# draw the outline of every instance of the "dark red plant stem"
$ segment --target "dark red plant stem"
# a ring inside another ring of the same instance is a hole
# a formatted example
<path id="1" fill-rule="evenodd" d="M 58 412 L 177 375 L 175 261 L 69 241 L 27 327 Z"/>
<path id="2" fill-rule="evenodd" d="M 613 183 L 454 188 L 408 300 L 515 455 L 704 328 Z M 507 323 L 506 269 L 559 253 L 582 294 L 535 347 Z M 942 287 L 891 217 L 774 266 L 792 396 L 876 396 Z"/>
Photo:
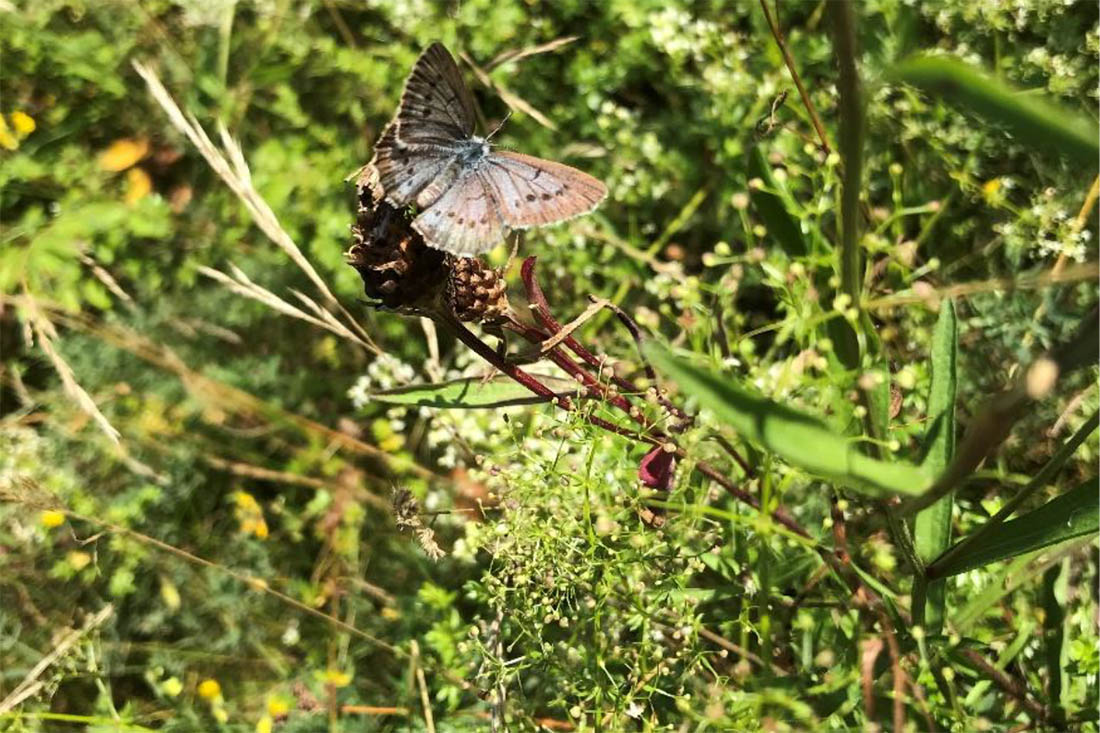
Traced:
<path id="1" fill-rule="evenodd" d="M 572 408 L 571 402 L 568 397 L 557 397 L 553 391 L 515 365 L 511 363 L 482 341 L 451 314 L 445 310 L 435 315 L 438 319 L 447 325 L 463 343 L 493 366 L 537 395 L 551 402 L 557 399 L 560 405 L 567 410 Z"/>
<path id="2" fill-rule="evenodd" d="M 719 471 L 705 462 L 699 461 L 696 465 L 696 470 L 722 486 L 730 495 L 758 511 L 762 510 L 758 498 L 738 487 Z M 773 510 L 770 514 L 771 518 L 792 532 L 808 539 L 812 539 L 811 535 L 781 508 Z M 678 457 L 682 459 L 687 456 L 683 448 L 678 448 L 676 452 Z"/>
<path id="3" fill-rule="evenodd" d="M 751 466 L 747 462 L 737 451 L 729 441 L 724 436 L 718 435 L 714 437 L 719 444 L 738 464 L 748 477 L 753 477 L 755 473 Z"/>
<path id="4" fill-rule="evenodd" d="M 650 427 L 641 416 L 640 412 L 635 409 L 632 414 L 632 405 L 622 396 L 608 393 L 606 387 L 561 352 L 559 347 L 549 350 L 545 355 L 565 371 L 579 381 L 589 390 L 625 412 L 633 419 L 644 427 Z M 549 335 L 513 320 L 505 325 L 532 343 L 537 345 L 545 342 Z"/>
<path id="5" fill-rule="evenodd" d="M 445 312 L 436 314 L 437 318 L 448 326 L 455 334 L 458 339 L 493 366 L 537 395 L 568 411 L 576 411 L 576 407 L 568 397 L 559 396 L 526 372 L 511 363 L 496 351 L 482 341 L 451 314 Z M 585 415 L 585 419 L 594 425 L 613 433 L 641 442 L 652 444 L 659 443 L 655 439 L 627 429 L 592 415 Z M 589 376 L 567 359 L 564 359 L 569 365 L 586 376 Z"/>
<path id="6" fill-rule="evenodd" d="M 537 259 L 533 256 L 526 258 L 521 268 L 521 276 L 534 312 L 541 325 L 553 335 L 559 333 L 562 328 L 561 324 L 553 317 L 544 294 L 535 276 L 534 269 Z M 563 340 L 564 345 L 572 351 L 583 361 L 598 370 L 606 367 L 601 360 L 570 335 Z M 639 394 L 643 391 L 630 381 L 618 376 L 611 370 L 609 375 L 612 383 L 626 392 Z"/>

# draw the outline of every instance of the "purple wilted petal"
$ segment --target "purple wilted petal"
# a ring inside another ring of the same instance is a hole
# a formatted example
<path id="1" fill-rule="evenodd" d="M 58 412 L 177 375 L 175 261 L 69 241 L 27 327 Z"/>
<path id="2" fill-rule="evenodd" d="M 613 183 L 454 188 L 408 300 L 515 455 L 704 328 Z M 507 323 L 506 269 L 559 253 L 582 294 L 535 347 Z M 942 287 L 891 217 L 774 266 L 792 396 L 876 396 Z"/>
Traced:
<path id="1" fill-rule="evenodd" d="M 675 468 L 675 453 L 667 451 L 661 446 L 655 446 L 642 458 L 639 469 L 639 478 L 646 487 L 663 491 L 670 491 L 673 487 Z"/>

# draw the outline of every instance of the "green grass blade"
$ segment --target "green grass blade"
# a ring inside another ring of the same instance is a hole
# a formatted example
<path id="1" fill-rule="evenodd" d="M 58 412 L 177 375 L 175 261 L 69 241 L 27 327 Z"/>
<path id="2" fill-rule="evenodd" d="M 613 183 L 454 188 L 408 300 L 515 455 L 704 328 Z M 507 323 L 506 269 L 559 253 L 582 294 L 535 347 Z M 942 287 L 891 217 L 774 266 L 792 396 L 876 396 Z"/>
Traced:
<path id="1" fill-rule="evenodd" d="M 906 464 L 881 461 L 862 454 L 852 440 L 832 430 L 815 418 L 734 385 L 726 377 L 701 369 L 673 356 L 668 350 L 656 344 L 646 344 L 645 352 L 655 365 L 675 380 L 687 394 L 691 394 L 744 437 L 756 442 L 793 465 L 868 495 L 915 494 L 925 490 L 931 483 L 930 475 L 920 468 Z"/>
<path id="2" fill-rule="evenodd" d="M 899 64 L 893 71 L 893 76 L 921 89 L 927 93 L 964 106 L 985 119 L 1003 124 L 1022 141 L 1037 147 L 1052 147 L 1073 158 L 1083 166 L 1095 167 L 1100 148 L 1097 138 L 1097 127 L 1084 118 L 1066 109 L 1030 95 L 1026 95 L 960 61 L 942 57 L 918 57 Z"/>
<path id="3" fill-rule="evenodd" d="M 1072 625 L 1065 612 L 1069 577 L 1071 570 L 1070 558 L 1064 558 L 1061 563 L 1052 566 L 1044 573 L 1042 599 L 1045 614 L 1043 619 L 1044 648 L 1048 673 L 1048 694 L 1052 707 L 1052 724 L 1061 727 L 1065 725 L 1066 693 L 1068 689 L 1068 676 L 1069 651 L 1066 644 L 1067 633 L 1072 634 Z"/>
<path id="4" fill-rule="evenodd" d="M 521 385 L 504 376 L 485 381 L 481 378 L 465 378 L 440 383 L 412 385 L 373 392 L 369 395 L 372 401 L 387 404 L 420 406 L 442 408 L 479 408 L 483 409 L 542 403 L 547 401 L 533 394 Z M 576 390 L 576 383 L 570 380 L 533 374 L 543 384 L 561 394 L 573 394 Z"/>
<path id="5" fill-rule="evenodd" d="M 958 557 L 969 556 L 971 545 L 979 546 L 987 534 L 994 531 L 1004 521 L 1011 517 L 1020 506 L 1038 491 L 1050 483 L 1061 468 L 1095 429 L 1100 425 L 1100 412 L 1094 412 L 1066 443 L 1060 447 L 1043 468 L 1021 489 L 984 525 L 966 538 L 950 548 L 926 567 L 926 577 L 942 577 L 941 568 L 954 564 Z"/>
<path id="6" fill-rule="evenodd" d="M 1080 537 L 1096 533 L 1100 528 L 1100 497 L 1096 490 L 1096 479 L 1092 478 L 1040 508 L 1017 519 L 998 525 L 979 541 L 970 544 L 969 551 L 936 568 L 936 577 L 944 577 L 964 572 L 970 569 L 1017 556 Z"/>
<path id="7" fill-rule="evenodd" d="M 1093 538 L 1085 537 L 1072 542 L 1067 543 L 1050 552 L 1038 551 L 1016 557 L 1000 566 L 988 576 L 988 585 L 978 594 L 969 598 L 964 605 L 952 614 L 951 623 L 954 631 L 963 636 L 969 635 L 987 613 L 996 613 L 995 607 L 1006 597 L 1021 587 L 1031 584 L 1049 568 L 1078 551 L 1085 545 L 1093 541 Z"/>
<path id="8" fill-rule="evenodd" d="M 751 188 L 750 199 L 753 208 L 764 224 L 769 236 L 779 243 L 780 248 L 789 256 L 803 256 L 809 253 L 809 249 L 796 218 L 790 214 L 784 200 L 774 192 L 778 187 L 762 148 L 757 144 L 749 151 L 748 158 L 750 178 L 758 178 L 765 184 L 760 188 Z"/>
<path id="9" fill-rule="evenodd" d="M 931 419 L 930 428 L 925 438 L 923 466 L 931 475 L 940 475 L 954 457 L 956 427 L 955 406 L 957 387 L 957 319 L 953 300 L 943 301 L 933 336 L 931 355 L 931 381 L 928 400 L 928 413 Z M 953 494 L 949 493 L 916 516 L 914 523 L 914 544 L 918 558 L 926 565 L 950 547 Z M 945 610 L 945 585 L 942 581 L 927 584 L 922 571 L 914 580 L 914 623 L 925 626 L 931 634 L 940 634 Z"/>

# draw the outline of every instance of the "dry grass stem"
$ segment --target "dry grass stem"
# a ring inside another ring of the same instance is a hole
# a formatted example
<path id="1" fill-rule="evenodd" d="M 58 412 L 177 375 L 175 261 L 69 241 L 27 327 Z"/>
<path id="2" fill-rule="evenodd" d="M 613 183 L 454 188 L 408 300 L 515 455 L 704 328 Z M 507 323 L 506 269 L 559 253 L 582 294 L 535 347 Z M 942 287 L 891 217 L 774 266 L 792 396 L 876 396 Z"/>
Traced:
<path id="1" fill-rule="evenodd" d="M 1000 278 L 955 284 L 939 288 L 927 287 L 923 292 L 914 287 L 910 292 L 870 299 L 864 302 L 863 308 L 867 310 L 875 310 L 919 303 L 937 304 L 940 300 L 990 292 L 1033 289 L 1037 289 L 1056 284 L 1071 283 L 1086 280 L 1096 280 L 1100 274 L 1100 266 L 1094 261 L 1067 266 L 1061 269 L 1054 268 L 1033 274 L 1027 274 L 1014 278 Z"/>
<path id="2" fill-rule="evenodd" d="M 131 296 L 125 292 L 111 274 L 97 263 L 90 256 L 85 253 L 81 253 L 80 258 L 81 262 L 89 267 L 95 277 L 103 283 L 105 287 L 127 306 L 132 308 L 135 304 Z"/>
<path id="3" fill-rule="evenodd" d="M 307 313 L 284 300 L 277 295 L 252 281 L 245 273 L 234 265 L 230 264 L 231 276 L 213 268 L 202 266 L 198 268 L 199 273 L 217 281 L 236 294 L 259 302 L 285 315 L 302 320 L 340 336 L 366 348 L 372 347 L 358 335 L 352 332 L 330 313 L 296 290 L 292 291 L 315 315 Z"/>
<path id="4" fill-rule="evenodd" d="M 219 150 L 195 118 L 182 112 L 154 71 L 139 61 L 133 61 L 133 67 L 145 81 L 152 95 L 168 116 L 172 124 L 188 138 L 211 167 L 243 203 L 257 225 L 266 236 L 289 256 L 292 261 L 303 271 L 328 302 L 336 306 L 348 321 L 350 326 L 371 349 L 380 353 L 379 349 L 339 302 L 323 280 L 281 224 L 271 208 L 253 186 L 249 168 L 239 145 L 222 124 L 217 128 L 223 148 Z"/>
<path id="5" fill-rule="evenodd" d="M 74 645 L 88 634 L 103 624 L 114 612 L 114 606 L 109 604 L 86 619 L 84 625 L 79 629 L 74 629 L 65 634 L 49 653 L 42 657 L 10 694 L 0 704 L 0 714 L 6 713 L 14 709 L 16 705 L 37 693 L 45 684 L 37 679 L 45 670 L 67 654 Z"/>
<path id="6" fill-rule="evenodd" d="M 115 446 L 119 444 L 120 433 L 111 424 L 99 409 L 92 397 L 79 385 L 71 368 L 54 347 L 53 339 L 57 338 L 57 333 L 52 322 L 41 313 L 32 297 L 28 296 L 21 300 L 27 308 L 28 322 L 41 349 L 49 359 L 62 381 L 64 391 L 75 401 L 81 410 L 88 414 Z"/>
<path id="7" fill-rule="evenodd" d="M 514 49 L 505 51 L 497 55 L 487 64 L 486 69 L 491 70 L 502 64 L 517 61 L 532 56 L 551 52 L 572 43 L 580 38 L 579 36 L 566 36 L 546 43 L 521 49 Z"/>

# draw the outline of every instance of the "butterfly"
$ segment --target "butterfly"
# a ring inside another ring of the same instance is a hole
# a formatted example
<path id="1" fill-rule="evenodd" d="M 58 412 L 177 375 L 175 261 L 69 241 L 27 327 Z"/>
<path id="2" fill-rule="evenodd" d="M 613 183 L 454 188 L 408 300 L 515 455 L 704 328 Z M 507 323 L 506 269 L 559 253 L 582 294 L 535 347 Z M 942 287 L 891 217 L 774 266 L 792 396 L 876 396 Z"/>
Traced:
<path id="1" fill-rule="evenodd" d="M 554 223 L 593 211 L 608 193 L 605 185 L 594 177 L 564 164 L 514 152 L 493 150 L 488 139 L 475 135 L 474 101 L 450 52 L 438 41 L 429 46 L 417 60 L 407 80 L 398 111 L 377 141 L 372 162 L 387 201 L 396 206 L 415 206 L 418 214 L 411 224 L 429 246 L 464 258 L 491 250 L 508 231 Z"/>

